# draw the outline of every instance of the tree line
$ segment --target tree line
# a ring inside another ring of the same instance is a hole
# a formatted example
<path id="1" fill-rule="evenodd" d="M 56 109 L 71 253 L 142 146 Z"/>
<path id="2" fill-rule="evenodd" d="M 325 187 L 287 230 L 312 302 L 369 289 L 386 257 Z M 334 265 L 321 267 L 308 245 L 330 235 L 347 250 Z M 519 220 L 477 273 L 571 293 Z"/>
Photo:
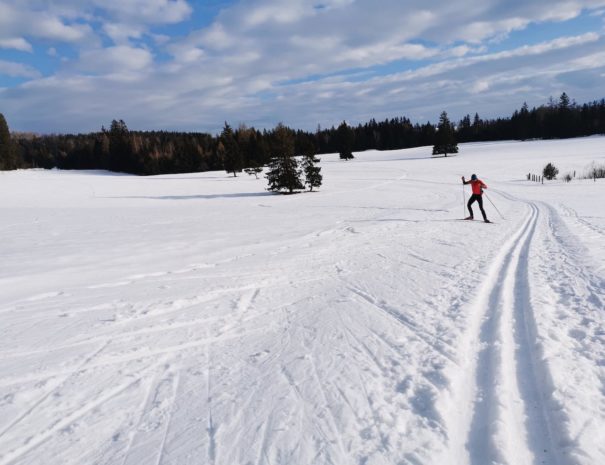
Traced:
<path id="1" fill-rule="evenodd" d="M 226 123 L 220 135 L 193 132 L 133 131 L 121 120 L 113 120 L 109 127 L 89 134 L 64 134 L 42 135 L 16 133 L 11 135 L 4 117 L 0 112 L 0 170 L 36 167 L 68 169 L 101 169 L 143 175 L 225 170 L 235 175 L 239 172 L 269 165 L 275 159 L 283 156 L 283 136 L 287 138 L 294 155 L 306 155 L 338 152 L 344 160 L 352 158 L 353 152 L 371 149 L 387 150 L 439 144 L 439 130 L 430 122 L 413 124 L 406 116 L 379 121 L 373 120 L 353 127 L 343 121 L 339 126 L 326 129 L 319 127 L 313 132 L 292 129 L 280 124 L 276 128 L 262 131 L 244 126 L 233 129 Z M 563 93 L 558 100 L 550 99 L 548 103 L 531 109 L 525 104 L 508 118 L 481 119 L 476 112 L 472 119 L 469 113 L 450 128 L 456 142 L 566 138 L 605 133 L 605 99 L 579 105 Z"/>

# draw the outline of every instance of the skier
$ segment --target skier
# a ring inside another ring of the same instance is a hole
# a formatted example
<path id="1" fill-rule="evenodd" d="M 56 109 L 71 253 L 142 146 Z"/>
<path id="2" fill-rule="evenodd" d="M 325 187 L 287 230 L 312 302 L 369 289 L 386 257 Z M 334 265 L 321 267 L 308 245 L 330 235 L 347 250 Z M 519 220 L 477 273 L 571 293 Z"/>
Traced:
<path id="1" fill-rule="evenodd" d="M 482 181 L 478 178 L 476 174 L 471 174 L 471 180 L 466 181 L 464 176 L 462 176 L 462 181 L 464 185 L 471 184 L 472 191 L 472 195 L 469 200 L 467 204 L 468 209 L 470 213 L 470 217 L 464 218 L 467 220 L 473 220 L 474 216 L 473 211 L 471 205 L 476 201 L 477 201 L 485 223 L 490 223 L 487 217 L 483 207 L 483 202 L 482 198 L 483 190 L 487 189 L 487 185 Z"/>

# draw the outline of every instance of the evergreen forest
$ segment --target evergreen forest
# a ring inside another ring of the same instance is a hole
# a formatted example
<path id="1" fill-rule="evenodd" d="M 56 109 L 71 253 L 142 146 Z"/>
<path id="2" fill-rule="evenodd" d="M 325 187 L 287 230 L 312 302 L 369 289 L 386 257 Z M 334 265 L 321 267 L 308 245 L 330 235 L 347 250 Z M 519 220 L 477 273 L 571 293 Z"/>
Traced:
<path id="1" fill-rule="evenodd" d="M 292 129 L 280 124 L 272 130 L 263 130 L 242 126 L 233 129 L 226 122 L 222 134 L 214 135 L 199 132 L 133 131 L 121 120 L 113 120 L 108 128 L 102 127 L 100 131 L 87 134 L 66 134 L 40 135 L 25 133 L 12 133 L 9 140 L 7 123 L 0 113 L 0 169 L 6 170 L 22 168 L 101 169 L 143 175 L 148 175 L 219 170 L 225 170 L 235 175 L 245 169 L 266 166 L 276 157 L 280 157 L 285 135 L 294 142 L 294 154 L 303 155 L 340 152 L 345 160 L 350 152 L 372 149 L 389 150 L 434 145 L 437 141 L 437 126 L 430 122 L 413 124 L 407 117 L 400 117 L 351 126 L 343 121 L 338 127 L 320 128 L 313 132 Z M 605 133 L 605 99 L 577 105 L 564 92 L 557 100 L 551 98 L 548 103 L 529 109 L 526 103 L 509 117 L 483 120 L 478 114 L 464 116 L 459 122 L 452 124 L 456 142 L 568 138 Z"/>

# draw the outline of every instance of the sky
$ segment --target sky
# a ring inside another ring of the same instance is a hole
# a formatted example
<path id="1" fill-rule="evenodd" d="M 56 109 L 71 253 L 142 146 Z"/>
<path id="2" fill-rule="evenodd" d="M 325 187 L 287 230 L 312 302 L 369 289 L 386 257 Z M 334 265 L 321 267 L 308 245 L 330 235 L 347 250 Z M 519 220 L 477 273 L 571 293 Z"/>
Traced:
<path id="1" fill-rule="evenodd" d="M 468 113 L 486 118 L 508 116 L 525 102 L 533 108 L 565 93 L 579 103 L 605 98 L 605 0 L 314 0 L 0 0 L 0 109 L 12 130 L 42 133 L 72 133 L 96 131 L 114 119 L 123 119 L 130 129 L 218 132 L 226 120 L 233 126 L 245 125 L 269 129 L 280 123 L 306 130 L 337 125 L 344 120 L 353 124 L 405 115 L 414 122 L 436 122 L 444 109 L 455 122 Z"/>

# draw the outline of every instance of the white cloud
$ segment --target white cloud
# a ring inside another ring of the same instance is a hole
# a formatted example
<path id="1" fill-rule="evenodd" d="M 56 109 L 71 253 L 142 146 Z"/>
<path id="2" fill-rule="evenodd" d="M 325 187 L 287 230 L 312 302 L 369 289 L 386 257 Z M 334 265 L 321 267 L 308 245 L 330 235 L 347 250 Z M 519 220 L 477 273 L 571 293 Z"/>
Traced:
<path id="1" fill-rule="evenodd" d="M 92 6 L 106 11 L 114 18 L 131 23 L 138 22 L 150 24 L 167 24 L 180 22 L 185 19 L 191 14 L 192 10 L 191 6 L 184 0 L 88 0 L 82 3 L 88 3 Z"/>
<path id="2" fill-rule="evenodd" d="M 93 24 L 100 23 L 105 33 L 116 43 L 123 44 L 130 38 L 138 38 L 153 25 L 177 23 L 185 19 L 191 14 L 192 9 L 186 0 L 55 0 L 47 4 L 38 0 L 0 0 L 0 40 L 6 40 L 18 36 L 22 36 L 73 43 L 94 40 L 95 36 Z"/>
<path id="3" fill-rule="evenodd" d="M 128 45 L 131 38 L 141 38 L 145 30 L 143 27 L 134 25 L 129 25 L 121 23 L 112 23 L 108 22 L 102 25 L 103 30 L 112 40 L 115 44 Z"/>
<path id="4" fill-rule="evenodd" d="M 44 39 L 54 40 L 66 42 L 76 42 L 84 39 L 92 34 L 92 28 L 86 24 L 69 24 L 61 19 L 61 17 L 49 11 L 45 11 L 36 9 L 29 9 L 27 0 L 21 3 L 4 1 L 0 0 L 0 39 L 4 40 L 22 36 Z"/>
<path id="5" fill-rule="evenodd" d="M 487 91 L 490 87 L 489 81 L 485 80 L 479 80 L 474 83 L 471 87 L 471 93 L 479 93 Z"/>
<path id="6" fill-rule="evenodd" d="M 9 49 L 13 49 L 21 51 L 29 52 L 33 51 L 32 45 L 28 41 L 23 38 L 19 37 L 20 38 L 8 38 L 4 39 L 0 38 L 0 48 Z"/>
<path id="7" fill-rule="evenodd" d="M 605 93 L 604 85 L 575 89 L 569 71 L 581 75 L 591 68 L 595 77 L 605 69 L 599 50 L 605 42 L 595 31 L 490 54 L 496 40 L 501 50 L 507 36 L 534 23 L 567 20 L 584 10 L 601 13 L 605 0 L 468 0 L 459 3 L 440 0 L 326 0 L 319 3 L 305 0 L 240 0 L 223 9 L 211 24 L 173 38 L 154 26 L 176 23 L 190 17 L 195 2 L 176 0 L 55 0 L 45 10 L 39 0 L 0 0 L 0 42 L 21 38 L 30 45 L 42 39 L 51 50 L 59 41 L 71 44 L 76 56 L 53 76 L 41 79 L 31 67 L 21 69 L 21 78 L 27 73 L 32 83 L 2 90 L 3 103 L 22 108 L 22 129 L 66 131 L 94 129 L 118 116 L 134 128 L 215 129 L 225 120 L 268 126 L 280 121 L 313 129 L 318 122 L 331 125 L 345 118 L 350 121 L 399 114 L 435 120 L 442 109 L 461 111 L 465 108 L 487 112 L 558 93 L 565 72 L 570 94 L 581 102 L 583 95 Z M 101 36 L 113 45 L 102 49 Z M 63 115 L 60 121 L 53 117 L 58 107 Z M 36 108 L 38 122 L 30 120 Z M 410 66 L 402 72 L 403 63 Z"/>
<path id="8" fill-rule="evenodd" d="M 23 64 L 4 60 L 0 60 L 0 75 L 23 78 L 35 78 L 40 77 L 40 73 L 32 67 Z"/>
<path id="9" fill-rule="evenodd" d="M 152 55 L 148 50 L 126 46 L 114 46 L 108 48 L 84 51 L 80 56 L 80 60 L 77 64 L 78 68 L 86 72 L 92 72 L 100 74 L 106 74 L 123 73 L 131 71 L 139 71 L 151 66 L 153 59 Z"/>

